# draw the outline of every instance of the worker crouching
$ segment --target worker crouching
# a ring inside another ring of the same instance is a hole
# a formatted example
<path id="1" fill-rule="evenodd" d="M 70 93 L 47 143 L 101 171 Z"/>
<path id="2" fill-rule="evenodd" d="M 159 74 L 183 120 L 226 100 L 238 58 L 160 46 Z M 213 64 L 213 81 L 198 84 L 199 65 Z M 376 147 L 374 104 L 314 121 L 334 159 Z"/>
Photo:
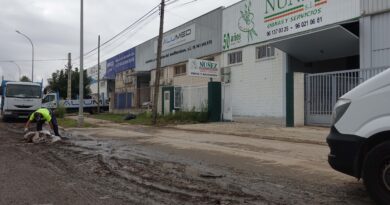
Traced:
<path id="1" fill-rule="evenodd" d="M 55 116 L 49 109 L 45 108 L 40 108 L 30 115 L 30 116 L 25 126 L 24 132 L 28 132 L 29 127 L 31 122 L 35 120 L 36 122 L 36 130 L 38 131 L 42 131 L 43 124 L 46 122 L 48 122 L 48 123 L 53 131 L 54 131 L 55 136 L 61 137 L 59 133 L 58 124 Z"/>

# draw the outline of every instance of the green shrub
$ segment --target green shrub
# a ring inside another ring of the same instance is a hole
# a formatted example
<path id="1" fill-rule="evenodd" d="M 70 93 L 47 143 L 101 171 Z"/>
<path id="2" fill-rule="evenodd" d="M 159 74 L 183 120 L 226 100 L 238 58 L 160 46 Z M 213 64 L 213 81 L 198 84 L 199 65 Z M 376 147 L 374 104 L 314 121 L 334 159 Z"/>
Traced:
<path id="1" fill-rule="evenodd" d="M 190 110 L 192 111 L 178 111 L 174 113 L 160 117 L 161 121 L 168 123 L 195 123 L 199 122 L 203 123 L 208 121 L 208 113 L 203 111 L 199 112 L 195 111 L 195 109 Z"/>
<path id="2" fill-rule="evenodd" d="M 59 118 L 64 118 L 66 113 L 66 109 L 63 105 L 59 105 L 54 112 L 56 117 Z"/>
<path id="3" fill-rule="evenodd" d="M 175 124 L 198 123 L 203 123 L 208 122 L 208 114 L 206 108 L 202 108 L 200 112 L 193 108 L 189 111 L 178 111 L 174 113 L 167 115 L 158 115 L 158 123 L 162 125 L 171 124 Z M 90 117 L 98 119 L 106 120 L 118 123 L 138 124 L 147 125 L 152 125 L 152 112 L 144 112 L 137 115 L 136 119 L 126 121 L 122 119 L 127 115 L 121 114 L 110 114 L 106 113 L 95 115 L 91 115 Z"/>

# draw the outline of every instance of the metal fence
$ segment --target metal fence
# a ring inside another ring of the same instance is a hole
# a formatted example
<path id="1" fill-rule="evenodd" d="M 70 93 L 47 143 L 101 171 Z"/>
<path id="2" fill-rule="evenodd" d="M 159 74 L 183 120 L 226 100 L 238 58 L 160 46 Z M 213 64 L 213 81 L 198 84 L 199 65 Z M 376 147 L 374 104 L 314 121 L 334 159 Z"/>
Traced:
<path id="1" fill-rule="evenodd" d="M 335 72 L 312 74 L 307 74 L 305 77 L 305 100 L 306 124 L 311 125 L 330 125 L 332 111 L 337 99 L 360 84 L 383 71 L 387 69 L 387 67 L 380 67 L 382 68 L 359 69 Z"/>
<path id="2" fill-rule="evenodd" d="M 115 102 L 114 107 L 116 109 L 128 109 L 132 107 L 132 102 L 133 96 L 134 94 L 130 92 L 125 92 L 127 93 L 115 93 L 115 97 L 114 102 Z"/>
<path id="3" fill-rule="evenodd" d="M 114 109 L 122 110 L 126 109 L 137 108 L 144 108 L 144 107 L 149 105 L 150 103 L 150 94 L 151 88 L 149 87 L 144 87 L 140 88 L 128 89 L 127 92 L 116 92 L 115 94 L 114 105 Z"/>
<path id="4" fill-rule="evenodd" d="M 207 85 L 205 86 L 199 86 L 179 87 L 175 87 L 174 90 L 174 103 L 175 109 L 179 109 L 183 111 L 203 111 L 207 110 L 208 96 L 208 89 Z"/>

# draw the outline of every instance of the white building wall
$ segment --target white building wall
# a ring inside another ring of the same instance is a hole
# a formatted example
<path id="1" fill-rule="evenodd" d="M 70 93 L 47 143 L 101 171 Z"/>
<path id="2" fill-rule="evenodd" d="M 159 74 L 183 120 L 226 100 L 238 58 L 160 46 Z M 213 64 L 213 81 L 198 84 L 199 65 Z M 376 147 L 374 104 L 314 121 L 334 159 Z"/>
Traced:
<path id="1" fill-rule="evenodd" d="M 231 69 L 231 85 L 232 93 L 233 121 L 237 117 L 245 117 L 268 118 L 280 119 L 284 118 L 284 83 L 284 75 L 285 62 L 283 59 L 284 53 L 276 48 L 275 51 L 275 56 L 270 58 L 260 60 L 256 59 L 256 47 L 261 46 L 261 44 L 257 44 L 234 50 L 224 52 L 222 61 L 223 67 Z M 228 65 L 228 53 L 233 52 L 243 50 L 243 62 L 236 65 Z"/>
<path id="2" fill-rule="evenodd" d="M 361 2 L 361 13 L 364 15 L 368 15 L 380 12 L 386 11 L 390 9 L 390 1 L 388 0 L 360 0 Z"/>
<path id="3" fill-rule="evenodd" d="M 87 69 L 87 76 L 92 79 L 90 80 L 92 81 L 90 85 L 91 93 L 91 95 L 95 97 L 97 96 L 98 84 L 97 80 L 98 78 L 98 69 L 97 65 L 94 66 Z M 103 78 L 106 72 L 106 63 L 105 61 L 101 63 L 100 76 L 100 92 L 102 98 L 103 96 L 106 100 L 107 99 L 109 98 L 108 93 L 108 89 L 107 80 L 104 80 Z"/>
<path id="4" fill-rule="evenodd" d="M 305 120 L 305 106 L 304 97 L 305 92 L 304 83 L 304 73 L 294 73 L 294 126 L 304 126 Z"/>
<path id="5" fill-rule="evenodd" d="M 363 17 L 360 21 L 361 38 L 360 41 L 360 48 L 361 68 L 384 67 L 390 66 L 390 38 L 388 37 L 390 34 L 390 23 L 389 25 L 390 17 L 390 12 Z"/>
<path id="6" fill-rule="evenodd" d="M 207 87 L 210 80 L 209 78 L 189 76 L 186 74 L 175 76 L 174 71 L 175 66 L 186 64 L 188 70 L 188 62 L 184 62 L 164 67 L 161 69 L 160 88 L 166 86 L 183 87 L 184 96 L 183 99 L 185 105 L 188 105 L 187 108 L 182 108 L 185 110 L 191 110 L 194 106 L 198 108 L 201 106 L 196 106 L 203 103 L 205 107 L 207 102 L 203 99 L 207 99 L 207 91 L 208 91 Z M 151 70 L 151 76 L 150 87 L 151 91 L 150 96 L 153 102 L 154 94 L 154 85 L 156 74 L 156 70 Z M 219 54 L 207 56 L 199 59 L 205 59 L 214 58 L 214 61 L 219 63 L 221 66 L 221 55 Z M 161 96 L 164 94 L 160 91 L 159 95 L 159 99 L 158 112 L 161 113 L 162 111 Z M 219 77 L 212 80 L 218 82 L 221 80 Z M 189 94 L 193 97 L 186 98 Z"/>

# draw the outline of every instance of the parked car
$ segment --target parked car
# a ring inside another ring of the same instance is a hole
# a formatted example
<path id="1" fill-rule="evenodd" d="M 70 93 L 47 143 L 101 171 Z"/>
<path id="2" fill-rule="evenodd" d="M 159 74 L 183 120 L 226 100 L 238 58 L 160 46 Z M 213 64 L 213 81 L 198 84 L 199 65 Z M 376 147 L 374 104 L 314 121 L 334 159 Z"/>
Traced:
<path id="1" fill-rule="evenodd" d="M 341 97 L 335 106 L 333 113 L 332 126 L 331 131 L 327 139 L 327 141 L 331 150 L 328 159 L 331 166 L 336 170 L 363 180 L 367 190 L 376 203 L 386 205 L 390 204 L 390 69 L 387 70 L 363 83 Z"/>

